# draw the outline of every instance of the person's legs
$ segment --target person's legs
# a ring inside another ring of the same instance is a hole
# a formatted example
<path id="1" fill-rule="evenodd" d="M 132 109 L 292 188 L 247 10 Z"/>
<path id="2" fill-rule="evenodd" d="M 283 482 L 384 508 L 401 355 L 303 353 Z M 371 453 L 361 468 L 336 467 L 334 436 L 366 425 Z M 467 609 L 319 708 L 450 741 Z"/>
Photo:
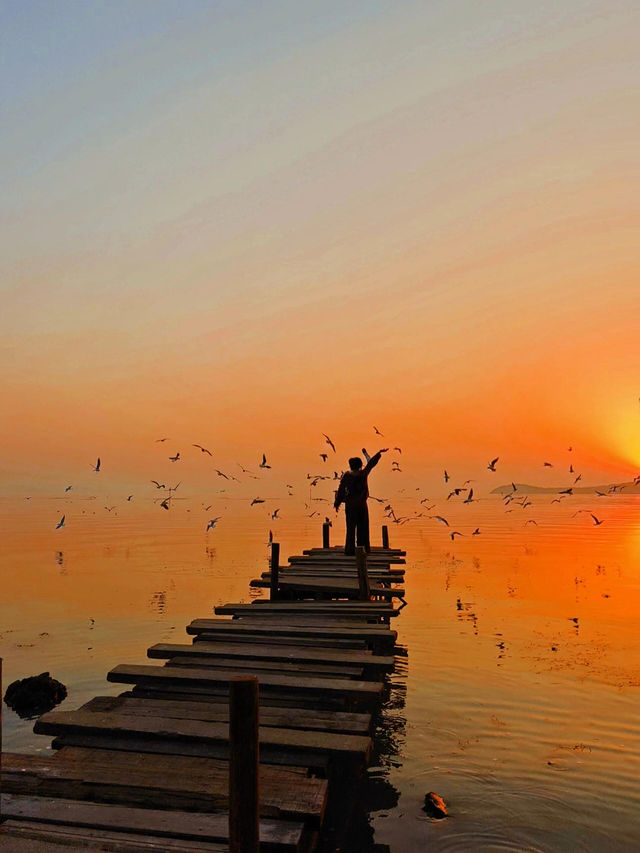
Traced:
<path id="1" fill-rule="evenodd" d="M 354 555 L 355 553 L 356 536 L 357 514 L 357 510 L 352 507 L 345 506 L 346 531 L 345 550 L 345 555 Z"/>
<path id="2" fill-rule="evenodd" d="M 366 504 L 358 509 L 357 532 L 357 544 L 364 547 L 367 553 L 371 552 L 370 544 L 369 521 L 368 506 Z"/>

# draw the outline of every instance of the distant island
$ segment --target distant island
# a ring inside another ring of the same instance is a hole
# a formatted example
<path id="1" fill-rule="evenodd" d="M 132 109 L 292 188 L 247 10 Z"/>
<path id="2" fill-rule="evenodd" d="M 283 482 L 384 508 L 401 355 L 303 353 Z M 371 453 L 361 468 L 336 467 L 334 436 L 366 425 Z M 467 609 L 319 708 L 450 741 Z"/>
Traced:
<path id="1" fill-rule="evenodd" d="M 640 483 L 631 482 L 589 486 L 574 486 L 570 485 L 552 486 L 538 486 L 520 483 L 501 485 L 492 490 L 490 494 L 509 494 L 513 492 L 513 485 L 515 485 L 518 492 L 526 494 L 556 494 L 564 490 L 571 488 L 574 494 L 594 494 L 598 492 L 604 493 L 608 496 L 614 496 L 632 494 L 640 494 Z"/>

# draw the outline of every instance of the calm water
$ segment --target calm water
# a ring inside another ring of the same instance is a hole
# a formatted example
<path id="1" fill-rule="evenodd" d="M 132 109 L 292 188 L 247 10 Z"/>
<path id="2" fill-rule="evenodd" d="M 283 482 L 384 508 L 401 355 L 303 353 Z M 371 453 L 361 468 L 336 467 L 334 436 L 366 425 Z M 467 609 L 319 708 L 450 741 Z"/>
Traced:
<path id="1" fill-rule="evenodd" d="M 391 528 L 392 544 L 407 548 L 407 606 L 395 624 L 408 657 L 400 662 L 384 720 L 381 756 L 371 771 L 368 795 L 375 841 L 397 851 L 430 849 L 443 850 L 640 850 L 638 782 L 640 775 L 640 653 L 636 641 L 640 610 L 640 498 L 597 498 L 552 506 L 549 496 L 538 496 L 532 507 L 507 514 L 497 498 L 469 506 L 445 504 L 451 527 L 466 534 L 452 543 L 444 526 L 426 518 Z M 308 519 L 296 503 L 280 500 L 282 520 L 271 522 L 266 509 L 224 497 L 206 512 L 200 498 L 192 497 L 164 512 L 150 503 L 124 502 L 108 513 L 101 500 L 61 499 L 3 500 L 0 505 L 3 535 L 0 653 L 4 658 L 4 682 L 47 670 L 70 687 L 66 707 L 75 707 L 95 695 L 121 692 L 104 680 L 107 670 L 119 662 L 144 662 L 146 647 L 161 640 L 188 641 L 183 628 L 194 617 L 208 615 L 216 602 L 251 600 L 247 581 L 265 568 L 269 527 L 287 555 L 320 541 L 320 518 Z M 32 724 L 3 709 L 4 748 L 29 751 L 46 749 L 50 740 L 31 734 Z M 449 805 L 450 818 L 434 823 L 421 810 L 425 792 L 438 792 Z M 217 529 L 205 534 L 204 521 L 213 515 L 223 515 Z M 572 514 L 588 507 L 606 522 L 595 528 L 588 513 Z M 52 527 L 66 510 L 68 526 L 56 532 Z M 376 503 L 374 530 L 385 520 Z M 414 512 L 414 505 L 405 500 L 404 511 Z"/>

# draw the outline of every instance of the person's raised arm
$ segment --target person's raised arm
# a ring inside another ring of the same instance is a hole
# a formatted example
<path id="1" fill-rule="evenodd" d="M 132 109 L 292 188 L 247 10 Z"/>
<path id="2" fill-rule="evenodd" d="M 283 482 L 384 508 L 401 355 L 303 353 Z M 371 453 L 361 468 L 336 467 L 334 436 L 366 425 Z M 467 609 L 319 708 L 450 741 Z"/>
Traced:
<path id="1" fill-rule="evenodd" d="M 385 448 L 380 450 L 373 456 L 368 460 L 367 464 L 364 468 L 364 473 L 367 474 L 377 465 L 380 460 L 382 454 L 387 452 L 389 448 Z"/>

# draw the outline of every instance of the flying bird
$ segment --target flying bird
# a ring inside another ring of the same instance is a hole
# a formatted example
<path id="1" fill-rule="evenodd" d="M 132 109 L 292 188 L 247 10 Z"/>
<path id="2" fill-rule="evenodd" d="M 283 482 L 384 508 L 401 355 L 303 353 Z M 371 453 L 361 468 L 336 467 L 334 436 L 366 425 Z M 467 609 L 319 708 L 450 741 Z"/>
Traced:
<path id="1" fill-rule="evenodd" d="M 99 456 L 97 459 L 96 465 L 93 467 L 93 471 L 96 472 L 100 472 L 101 466 L 101 461 Z"/>
<path id="2" fill-rule="evenodd" d="M 473 532 L 472 534 L 473 536 L 478 535 L 480 535 L 480 529 L 478 528 L 476 528 Z"/>
<path id="3" fill-rule="evenodd" d="M 375 433 L 381 437 L 384 437 L 384 435 L 379 431 L 377 427 L 374 426 L 373 428 Z"/>
<path id="4" fill-rule="evenodd" d="M 549 462 L 545 461 L 544 463 L 543 461 L 543 467 L 553 467 L 553 464 Z"/>
<path id="5" fill-rule="evenodd" d="M 266 457 L 266 456 L 263 452 L 261 464 L 260 462 L 259 465 L 260 468 L 269 469 L 271 468 L 271 466 L 267 464 Z"/>
<path id="6" fill-rule="evenodd" d="M 465 535 L 457 531 L 453 531 L 450 533 L 450 537 L 453 542 L 456 535 L 461 536 Z"/>
<path id="7" fill-rule="evenodd" d="M 497 457 L 492 460 L 488 463 L 487 469 L 493 472 L 497 471 L 496 470 L 495 466 L 497 462 L 499 459 L 499 457 Z"/>
<path id="8" fill-rule="evenodd" d="M 154 480 L 149 481 L 151 482 L 155 485 L 157 489 L 164 489 L 166 488 L 165 484 L 160 484 L 158 481 Z"/>
<path id="9" fill-rule="evenodd" d="M 446 469 L 444 471 L 444 482 L 447 483 L 449 482 L 450 477 Z"/>
<path id="10" fill-rule="evenodd" d="M 256 504 L 264 503 L 266 501 L 262 500 L 264 499 L 254 498 L 251 503 L 250 506 L 252 506 Z"/>
<path id="11" fill-rule="evenodd" d="M 575 478 L 574 483 L 574 485 L 578 483 L 582 478 L 582 475 L 580 474 Z"/>
<path id="12" fill-rule="evenodd" d="M 533 524 L 537 526 L 537 522 L 533 519 L 530 519 L 525 522 L 525 526 L 528 524 Z"/>
<path id="13" fill-rule="evenodd" d="M 170 461 L 175 462 L 180 460 L 180 452 L 177 452 L 175 456 L 170 456 L 169 459 Z"/>
<path id="14" fill-rule="evenodd" d="M 463 503 L 468 504 L 472 502 L 473 502 L 473 488 L 471 488 L 468 495 L 463 502 Z"/>
<path id="15" fill-rule="evenodd" d="M 72 485 L 70 485 L 65 488 L 65 493 L 70 491 L 72 489 Z"/>
<path id="16" fill-rule="evenodd" d="M 127 497 L 127 501 L 130 502 L 132 500 L 133 496 L 133 494 Z"/>
<path id="17" fill-rule="evenodd" d="M 223 478 L 228 480 L 229 478 L 226 474 L 221 471 L 217 469 L 215 469 L 217 475 Z"/>
<path id="18" fill-rule="evenodd" d="M 108 507 L 105 506 L 104 508 L 109 512 L 111 512 L 114 508 L 115 510 L 115 504 L 114 506 Z"/>
<path id="19" fill-rule="evenodd" d="M 62 516 L 57 525 L 55 529 L 59 529 L 65 526 L 65 521 L 66 515 L 62 515 Z"/>
<path id="20" fill-rule="evenodd" d="M 271 515 L 271 519 L 273 520 L 278 519 L 279 508 L 275 510 L 274 510 L 272 514 Z"/>
<path id="21" fill-rule="evenodd" d="M 319 454 L 323 461 L 324 462 L 326 462 L 328 458 L 328 454 L 324 453 L 321 453 Z"/>
<path id="22" fill-rule="evenodd" d="M 210 530 L 210 529 L 214 529 L 217 522 L 218 521 L 219 521 L 221 517 L 215 517 L 209 521 L 206 527 L 206 532 Z"/>
<path id="23" fill-rule="evenodd" d="M 399 447 L 394 447 L 393 449 L 401 454 L 402 452 L 401 448 Z"/>
<path id="24" fill-rule="evenodd" d="M 167 437 L 163 437 L 165 438 L 161 438 L 154 441 L 157 442 L 155 443 L 162 442 L 169 440 L 169 438 Z"/>
<path id="25" fill-rule="evenodd" d="M 332 449 L 335 454 L 336 450 L 336 449 L 334 444 L 331 439 L 328 435 L 323 433 L 323 435 L 325 438 L 326 442 Z"/>
<path id="26" fill-rule="evenodd" d="M 570 474 L 572 474 L 574 473 L 574 469 L 572 464 L 570 464 L 569 471 Z"/>
<path id="27" fill-rule="evenodd" d="M 163 509 L 168 510 L 170 509 L 169 504 L 170 499 L 171 501 L 171 497 L 166 497 L 160 504 L 160 505 Z"/>
<path id="28" fill-rule="evenodd" d="M 438 515 L 433 515 L 435 516 L 427 516 L 430 518 L 434 518 L 439 522 L 444 524 L 444 525 L 448 527 L 449 525 L 448 521 L 443 517 Z"/>
<path id="29" fill-rule="evenodd" d="M 572 495 L 573 491 L 573 489 L 571 488 L 567 488 L 569 489 L 562 490 L 557 493 L 560 495 Z"/>
<path id="30" fill-rule="evenodd" d="M 198 444 L 192 444 L 193 447 L 200 449 L 201 452 L 210 456 L 212 456 L 212 455 L 211 451 L 210 451 L 204 447 Z"/>
<path id="31" fill-rule="evenodd" d="M 591 514 L 591 516 L 594 522 L 594 525 L 597 526 L 602 525 L 600 524 L 604 523 L 604 520 L 600 520 L 593 514 Z"/>

